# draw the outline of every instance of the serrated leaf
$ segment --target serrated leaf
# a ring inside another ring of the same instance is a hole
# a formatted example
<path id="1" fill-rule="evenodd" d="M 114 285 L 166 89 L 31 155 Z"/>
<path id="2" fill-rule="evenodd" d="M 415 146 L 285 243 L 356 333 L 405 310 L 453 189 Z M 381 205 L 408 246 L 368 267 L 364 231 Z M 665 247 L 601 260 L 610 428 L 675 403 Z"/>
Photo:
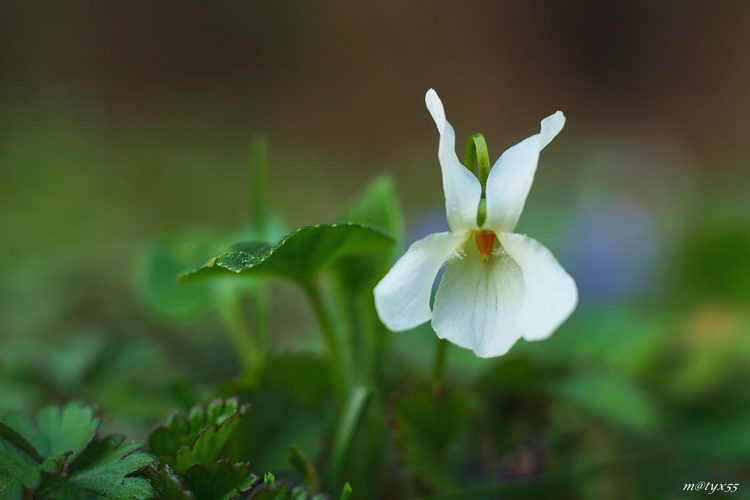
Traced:
<path id="1" fill-rule="evenodd" d="M 191 282 L 199 278 L 236 274 L 253 275 L 280 275 L 306 285 L 326 266 L 345 256 L 359 255 L 388 248 L 394 240 L 380 231 L 370 227 L 352 223 L 344 224 L 320 225 L 303 227 L 287 235 L 274 245 L 261 242 L 248 242 L 236 244 L 227 251 L 211 259 L 201 267 L 183 274 L 180 278 L 181 282 Z"/>
<path id="2" fill-rule="evenodd" d="M 299 486 L 293 487 L 284 482 L 276 481 L 272 485 L 264 484 L 258 490 L 253 492 L 252 500 L 328 500 L 329 496 L 322 494 L 311 494 L 307 488 L 303 486 Z"/>
<path id="3" fill-rule="evenodd" d="M 259 476 L 252 474 L 247 463 L 239 463 L 231 464 L 224 459 L 207 467 L 201 464 L 193 465 L 184 472 L 184 480 L 186 485 L 194 495 L 197 500 L 226 500 L 234 498 L 241 494 L 249 492 L 260 480 Z"/>
<path id="4" fill-rule="evenodd" d="M 393 420 L 395 440 L 400 449 L 403 461 L 429 484 L 437 490 L 454 489 L 457 485 L 450 462 L 451 451 L 457 441 L 461 429 L 465 428 L 469 414 L 469 398 L 467 394 L 454 390 L 446 390 L 437 396 L 431 388 L 424 387 L 405 394 L 394 407 Z"/>
<path id="5" fill-rule="evenodd" d="M 193 408 L 188 415 L 181 413 L 176 414 L 171 417 L 165 426 L 157 427 L 150 437 L 150 444 L 152 452 L 161 457 L 161 461 L 169 465 L 177 472 L 184 472 L 191 466 L 198 463 L 208 464 L 214 461 L 220 451 L 235 429 L 241 417 L 245 413 L 247 406 L 240 407 L 236 397 L 226 400 L 216 399 L 209 404 L 207 409 L 200 405 Z"/>
<path id="6" fill-rule="evenodd" d="M 611 373 L 598 373 L 594 374 L 582 374 L 576 375 L 558 385 L 557 392 L 564 399 L 590 412 L 608 419 L 624 427 L 638 431 L 645 431 L 653 429 L 657 423 L 655 411 L 651 401 L 647 394 L 622 375 Z"/>
<path id="7" fill-rule="evenodd" d="M 94 437 L 99 425 L 99 419 L 93 416 L 93 409 L 78 402 L 73 402 L 62 408 L 52 406 L 42 409 L 36 418 L 22 412 L 10 412 L 3 418 L 3 422 L 12 428 L 32 445 L 42 457 L 53 457 L 72 451 L 73 457 L 77 456 Z"/>
<path id="8" fill-rule="evenodd" d="M 168 465 L 164 464 L 153 464 L 145 471 L 145 475 L 153 487 L 156 498 L 167 500 L 196 500 L 195 495 L 188 490 L 181 477 L 174 473 Z"/>
<path id="9" fill-rule="evenodd" d="M 0 498 L 20 498 L 23 486 L 33 484 L 38 480 L 42 458 L 34 448 L 21 436 L 8 426 L 0 423 Z"/>
<path id="10" fill-rule="evenodd" d="M 132 442 L 124 443 L 124 436 L 111 435 L 101 439 L 95 438 L 79 456 L 70 462 L 65 474 L 42 472 L 40 484 L 36 494 L 37 498 L 76 499 L 117 499 L 126 498 L 135 500 L 152 498 L 154 491 L 146 478 L 130 476 L 136 472 L 148 466 L 154 460 L 151 455 L 143 451 L 144 443 Z"/>

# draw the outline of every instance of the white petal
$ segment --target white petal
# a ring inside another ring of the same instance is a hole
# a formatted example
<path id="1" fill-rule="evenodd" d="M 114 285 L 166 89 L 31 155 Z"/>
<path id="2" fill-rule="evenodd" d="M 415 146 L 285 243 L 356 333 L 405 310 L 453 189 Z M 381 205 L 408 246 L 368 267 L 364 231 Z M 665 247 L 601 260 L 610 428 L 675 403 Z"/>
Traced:
<path id="1" fill-rule="evenodd" d="M 476 222 L 478 206 L 481 195 L 481 186 L 474 174 L 460 163 L 455 151 L 455 132 L 446 119 L 442 103 L 434 90 L 430 89 L 426 94 L 425 99 L 426 104 L 440 134 L 438 154 L 442 172 L 444 193 L 446 202 L 446 213 L 449 226 L 453 232 L 460 232 L 476 228 Z"/>
<path id="2" fill-rule="evenodd" d="M 560 324 L 567 319 L 576 307 L 578 299 L 577 287 L 573 279 L 561 266 L 549 250 L 538 242 L 526 236 L 518 234 L 499 234 L 498 239 L 505 250 L 518 265 L 523 273 L 524 294 L 522 307 L 517 317 L 517 326 L 525 340 L 540 340 L 549 337 Z"/>
<path id="3" fill-rule="evenodd" d="M 493 255 L 487 262 L 483 262 L 474 241 L 468 241 L 464 246 L 466 258 L 450 260 L 439 286 L 434 305 L 432 326 L 440 338 L 444 338 L 462 347 L 473 350 L 479 357 L 490 357 L 504 355 L 522 335 L 516 324 L 516 319 L 521 308 L 525 292 L 523 276 L 520 268 L 508 255 L 500 256 Z"/>
<path id="4" fill-rule="evenodd" d="M 562 129 L 565 123 L 565 116 L 560 110 L 555 113 L 542 120 L 541 124 L 540 139 L 540 143 L 539 148 L 540 150 L 547 146 L 559 133 Z"/>
<path id="5" fill-rule="evenodd" d="M 487 216 L 483 227 L 498 232 L 511 232 L 515 229 L 533 180 L 537 165 L 540 151 L 559 133 L 565 122 L 565 116 L 559 111 L 541 121 L 541 132 L 530 137 L 505 151 L 491 169 L 486 186 L 487 210 Z"/>
<path id="6" fill-rule="evenodd" d="M 438 272 L 447 259 L 452 256 L 455 249 L 467 238 L 468 234 L 446 233 L 432 234 L 413 243 L 406 252 L 394 265 L 388 273 L 377 285 L 374 290 L 375 303 L 378 314 L 382 322 L 392 331 L 401 331 L 410 329 L 429 320 L 431 316 L 430 299 L 433 283 Z"/>

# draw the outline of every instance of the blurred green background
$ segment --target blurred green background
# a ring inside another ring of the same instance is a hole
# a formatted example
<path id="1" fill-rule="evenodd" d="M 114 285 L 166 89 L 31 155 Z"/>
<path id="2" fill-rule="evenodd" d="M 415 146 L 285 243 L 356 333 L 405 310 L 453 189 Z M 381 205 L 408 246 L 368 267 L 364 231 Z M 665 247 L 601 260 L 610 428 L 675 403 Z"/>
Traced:
<path id="1" fill-rule="evenodd" d="M 232 233 L 250 218 L 250 138 L 261 131 L 270 137 L 271 203 L 290 228 L 333 220 L 374 174 L 388 171 L 395 179 L 411 240 L 445 226 L 435 127 L 424 106 L 424 91 L 435 87 L 457 132 L 459 148 L 468 134 L 484 132 L 493 161 L 505 148 L 538 131 L 539 121 L 560 108 L 569 119 L 563 132 L 545 151 L 519 228 L 548 246 L 578 282 L 582 299 L 574 317 L 547 343 L 516 347 L 537 358 L 564 364 L 578 377 L 559 390 L 596 414 L 603 400 L 620 400 L 621 408 L 598 411 L 624 429 L 670 430 L 737 483 L 747 478 L 750 436 L 750 393 L 743 383 L 750 375 L 750 126 L 750 4 L 743 2 L 525 2 L 517 1 L 427 2 L 356 2 L 2 2 L 0 12 L 0 409 L 29 408 L 72 398 L 93 400 L 137 434 L 179 403 L 166 386 L 182 372 L 203 385 L 237 374 L 238 364 L 214 317 L 178 322 L 159 317 L 144 306 L 137 282 L 144 253 L 157 238 L 198 230 Z M 274 285 L 272 331 L 279 346 L 295 345 L 289 331 L 311 332 L 310 312 L 297 290 L 283 283 Z M 433 344 L 415 333 L 395 336 L 402 348 Z M 488 367 L 456 350 L 452 362 Z M 602 449 L 584 452 L 607 454 L 608 440 L 593 440 Z"/>

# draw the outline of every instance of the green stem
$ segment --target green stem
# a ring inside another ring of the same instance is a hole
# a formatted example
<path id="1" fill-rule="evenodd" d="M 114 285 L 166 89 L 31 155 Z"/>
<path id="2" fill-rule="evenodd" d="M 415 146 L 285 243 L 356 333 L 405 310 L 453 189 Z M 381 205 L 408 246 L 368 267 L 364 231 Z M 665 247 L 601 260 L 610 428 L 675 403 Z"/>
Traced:
<path id="1" fill-rule="evenodd" d="M 264 364 L 265 359 L 269 351 L 270 323 L 269 313 L 270 307 L 268 288 L 262 281 L 252 295 L 253 318 L 254 328 L 260 360 L 260 365 Z"/>
<path id="2" fill-rule="evenodd" d="M 437 388 L 442 385 L 443 377 L 445 369 L 447 350 L 447 341 L 444 339 L 438 339 L 433 363 L 432 380 L 433 386 Z"/>
<path id="3" fill-rule="evenodd" d="M 351 444 L 355 431 L 370 398 L 370 390 L 363 386 L 358 386 L 352 393 L 337 427 L 328 474 L 328 482 L 329 488 L 334 487 L 338 482 L 343 464 Z"/>
<path id="4" fill-rule="evenodd" d="M 330 358 L 332 374 L 332 379 L 339 408 L 342 407 L 347 397 L 350 381 L 337 336 L 328 312 L 323 302 L 318 289 L 315 285 L 310 285 L 304 287 L 308 294 L 314 311 L 319 323 Z"/>
<path id="5" fill-rule="evenodd" d="M 224 293 L 222 298 L 218 301 L 220 305 L 219 310 L 221 317 L 243 367 L 243 373 L 248 374 L 254 374 L 261 361 L 261 356 L 258 347 L 247 326 L 243 315 L 239 296 L 235 291 Z"/>

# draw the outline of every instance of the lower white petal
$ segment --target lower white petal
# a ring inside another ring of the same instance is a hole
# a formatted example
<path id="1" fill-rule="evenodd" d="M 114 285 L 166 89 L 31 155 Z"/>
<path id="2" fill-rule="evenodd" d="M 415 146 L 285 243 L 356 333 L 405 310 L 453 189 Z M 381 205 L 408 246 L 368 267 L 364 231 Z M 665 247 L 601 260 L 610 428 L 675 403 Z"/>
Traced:
<path id="1" fill-rule="evenodd" d="M 578 299 L 577 287 L 574 280 L 562 267 L 549 250 L 538 242 L 524 235 L 505 233 L 498 235 L 498 239 L 505 250 L 521 269 L 523 276 L 524 293 L 522 306 L 516 319 L 516 324 L 524 339 L 529 340 L 541 340 L 549 337 L 560 324 L 567 319 L 576 307 Z"/>
<path id="2" fill-rule="evenodd" d="M 434 305 L 432 325 L 438 336 L 465 348 L 471 349 L 480 357 L 490 357 L 504 355 L 521 336 L 521 331 L 517 325 L 517 317 L 522 305 L 525 291 L 523 275 L 520 266 L 507 255 L 492 255 L 487 262 L 483 262 L 476 246 L 472 240 L 465 244 L 466 257 L 449 262 L 439 286 Z"/>
<path id="3" fill-rule="evenodd" d="M 380 320 L 392 331 L 408 330 L 429 320 L 431 316 L 430 299 L 433 283 L 438 272 L 444 263 L 452 256 L 454 251 L 468 236 L 467 234 L 445 232 L 433 234 L 413 243 L 406 252 L 394 265 L 388 273 L 377 285 L 374 290 L 375 304 Z"/>

